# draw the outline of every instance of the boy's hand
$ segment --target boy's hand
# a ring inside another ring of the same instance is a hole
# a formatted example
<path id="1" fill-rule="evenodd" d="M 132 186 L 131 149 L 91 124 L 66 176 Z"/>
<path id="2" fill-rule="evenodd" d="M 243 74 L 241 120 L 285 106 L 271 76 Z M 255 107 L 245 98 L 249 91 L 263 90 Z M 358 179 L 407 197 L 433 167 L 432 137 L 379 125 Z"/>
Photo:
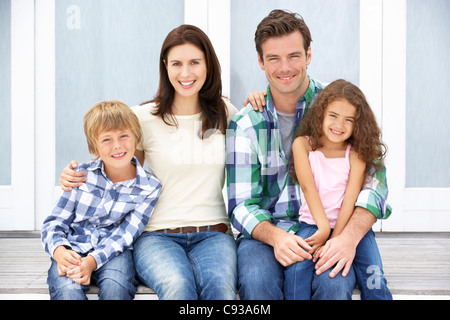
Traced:
<path id="1" fill-rule="evenodd" d="M 58 246 L 55 250 L 53 256 L 56 262 L 57 262 L 57 267 L 58 273 L 61 277 L 62 276 L 66 275 L 67 271 L 73 266 L 77 266 L 81 265 L 82 259 L 81 261 L 81 256 L 76 253 L 75 251 L 66 249 L 64 246 Z"/>
<path id="2" fill-rule="evenodd" d="M 70 269 L 67 273 L 67 277 L 71 279 L 76 283 L 78 283 L 82 285 L 89 285 L 92 273 L 97 267 L 97 264 L 95 260 L 92 256 L 89 255 L 81 259 L 82 260 L 81 265 L 75 267 Z"/>

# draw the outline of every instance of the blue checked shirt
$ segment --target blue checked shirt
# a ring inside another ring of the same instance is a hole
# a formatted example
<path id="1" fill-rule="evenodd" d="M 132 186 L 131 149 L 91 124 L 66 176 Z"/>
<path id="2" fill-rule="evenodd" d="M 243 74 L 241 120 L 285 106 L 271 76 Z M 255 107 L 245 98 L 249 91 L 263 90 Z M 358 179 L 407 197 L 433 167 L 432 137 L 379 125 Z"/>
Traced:
<path id="1" fill-rule="evenodd" d="M 281 137 L 278 126 L 278 120 L 269 86 L 267 90 L 266 105 L 263 112 L 254 111 L 251 105 L 243 109 L 232 119 L 229 125 L 226 138 L 227 162 L 228 215 L 233 225 L 243 236 L 250 238 L 254 228 L 262 221 L 268 221 L 288 232 L 297 232 L 299 225 L 299 209 L 301 204 L 299 184 L 293 182 L 289 175 L 289 160 L 284 153 L 281 142 Z M 378 218 L 387 218 L 392 211 L 386 201 L 388 193 L 385 168 L 376 173 L 375 178 L 372 183 L 364 186 L 358 198 L 356 205 L 368 209 Z M 294 131 L 295 133 L 301 120 L 306 114 L 319 94 L 325 86 L 317 80 L 310 79 L 310 85 L 305 95 L 298 100 L 296 109 Z"/>
<path id="2" fill-rule="evenodd" d="M 132 162 L 136 167 L 136 178 L 126 181 L 119 182 L 114 184 L 105 174 L 102 160 L 81 164 L 77 170 L 87 172 L 87 182 L 71 191 L 63 193 L 54 209 L 48 218 L 44 221 L 42 229 L 42 241 L 45 251 L 53 257 L 54 250 L 59 246 L 64 245 L 79 253 L 92 255 L 96 261 L 98 270 L 111 259 L 127 249 L 132 249 L 132 243 L 141 234 L 149 220 L 160 194 L 161 184 L 154 176 L 146 172 L 134 156 Z"/>

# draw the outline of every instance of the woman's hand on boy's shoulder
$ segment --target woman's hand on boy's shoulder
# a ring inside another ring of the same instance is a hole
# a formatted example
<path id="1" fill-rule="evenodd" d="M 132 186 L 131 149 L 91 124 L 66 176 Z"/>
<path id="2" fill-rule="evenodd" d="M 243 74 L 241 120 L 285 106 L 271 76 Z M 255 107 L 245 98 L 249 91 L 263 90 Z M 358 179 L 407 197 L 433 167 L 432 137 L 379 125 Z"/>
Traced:
<path id="1" fill-rule="evenodd" d="M 65 191 L 71 191 L 73 187 L 78 187 L 82 185 L 82 183 L 86 182 L 87 180 L 86 173 L 82 171 L 75 171 L 74 169 L 78 167 L 78 163 L 74 160 L 72 160 L 63 170 L 62 172 L 59 180 L 61 188 Z"/>

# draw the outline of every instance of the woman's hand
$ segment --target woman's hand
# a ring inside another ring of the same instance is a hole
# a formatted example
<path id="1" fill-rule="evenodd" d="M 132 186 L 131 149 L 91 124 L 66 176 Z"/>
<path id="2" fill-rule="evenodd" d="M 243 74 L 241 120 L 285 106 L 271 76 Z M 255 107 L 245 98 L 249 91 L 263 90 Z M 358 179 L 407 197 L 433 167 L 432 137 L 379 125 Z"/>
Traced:
<path id="1" fill-rule="evenodd" d="M 73 160 L 64 168 L 60 177 L 60 184 L 61 188 L 65 191 L 71 191 L 73 187 L 77 187 L 81 186 L 83 182 L 87 181 L 86 174 L 85 172 L 78 172 L 73 170 L 78 167 L 77 161 Z"/>
<path id="2" fill-rule="evenodd" d="M 247 106 L 248 103 L 251 103 L 252 106 L 255 111 L 258 111 L 263 112 L 263 106 L 265 106 L 266 102 L 265 97 L 268 93 L 265 91 L 253 91 L 255 92 L 249 94 L 245 102 L 244 101 L 244 106 Z"/>

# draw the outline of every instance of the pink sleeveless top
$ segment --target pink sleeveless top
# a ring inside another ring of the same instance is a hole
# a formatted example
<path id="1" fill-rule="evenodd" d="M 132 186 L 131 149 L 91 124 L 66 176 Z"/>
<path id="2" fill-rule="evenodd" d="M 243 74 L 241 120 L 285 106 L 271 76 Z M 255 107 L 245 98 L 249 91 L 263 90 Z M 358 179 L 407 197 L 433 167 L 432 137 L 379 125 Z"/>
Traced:
<path id="1" fill-rule="evenodd" d="M 348 144 L 345 155 L 345 158 L 326 158 L 324 154 L 320 151 L 309 151 L 309 160 L 317 189 L 326 214 L 330 223 L 330 227 L 334 228 L 342 203 L 348 182 L 350 170 L 349 153 L 352 145 Z M 299 213 L 300 216 L 299 221 L 314 225 L 316 224 L 312 216 L 303 193 L 304 192 L 300 191 L 302 204 Z"/>

